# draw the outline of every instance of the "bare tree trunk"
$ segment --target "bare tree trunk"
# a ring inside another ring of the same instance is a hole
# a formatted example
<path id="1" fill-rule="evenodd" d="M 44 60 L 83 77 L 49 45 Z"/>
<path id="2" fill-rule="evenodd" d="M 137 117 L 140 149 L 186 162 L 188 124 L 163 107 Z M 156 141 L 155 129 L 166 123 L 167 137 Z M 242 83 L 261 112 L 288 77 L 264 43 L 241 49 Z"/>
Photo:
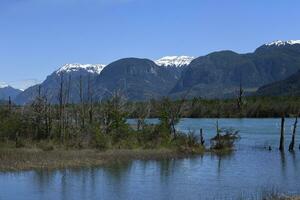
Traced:
<path id="1" fill-rule="evenodd" d="M 242 81 L 240 76 L 240 83 L 238 95 L 237 102 L 237 107 L 240 113 L 241 114 L 243 103 L 243 97 L 244 91 L 242 87 Z"/>
<path id="2" fill-rule="evenodd" d="M 280 139 L 280 144 L 279 149 L 280 151 L 284 151 L 284 127 L 285 119 L 283 116 L 281 119 L 281 124 Z"/>
<path id="3" fill-rule="evenodd" d="M 71 84 L 72 80 L 71 75 L 69 75 L 68 84 L 67 94 L 66 97 L 66 104 L 69 104 L 70 102 L 70 96 Z"/>
<path id="4" fill-rule="evenodd" d="M 62 92 L 64 92 L 63 95 L 63 126 L 64 136 L 64 140 L 68 140 L 70 137 L 70 131 L 68 131 L 69 126 L 69 122 L 68 111 L 67 107 L 69 104 L 70 98 L 71 82 L 71 75 L 69 75 L 68 78 L 68 82 L 66 84 L 66 89 Z"/>
<path id="5" fill-rule="evenodd" d="M 177 136 L 175 125 L 173 120 L 172 119 L 171 127 L 174 139 L 175 138 L 176 140 Z"/>
<path id="6" fill-rule="evenodd" d="M 9 95 L 9 100 L 8 105 L 9 113 L 11 113 L 12 109 L 12 104 L 11 97 Z"/>
<path id="7" fill-rule="evenodd" d="M 38 96 L 35 100 L 36 102 L 34 106 L 35 114 L 35 133 L 34 138 L 37 139 L 41 139 L 42 135 L 41 137 L 41 126 L 43 107 L 43 102 L 41 96 L 41 85 L 39 85 L 38 88 Z"/>
<path id="8" fill-rule="evenodd" d="M 85 112 L 84 103 L 83 88 L 83 83 L 82 76 L 80 76 L 79 90 L 81 91 L 79 91 L 80 95 L 80 104 L 81 110 L 80 108 L 81 112 L 80 110 L 81 126 L 82 131 L 85 127 Z"/>
<path id="9" fill-rule="evenodd" d="M 93 122 L 93 111 L 94 113 L 93 108 L 93 95 L 90 76 L 89 74 L 88 79 L 88 94 L 89 110 L 89 123 L 92 124 Z"/>
<path id="10" fill-rule="evenodd" d="M 60 85 L 59 98 L 59 130 L 60 138 L 62 143 L 64 142 L 63 140 L 64 136 L 63 129 L 63 89 L 64 81 L 63 72 L 61 75 Z"/>
<path id="11" fill-rule="evenodd" d="M 201 127 L 200 132 L 200 142 L 202 146 L 204 145 L 205 141 L 203 135 L 203 130 Z"/>
<path id="12" fill-rule="evenodd" d="M 298 120 L 297 117 L 296 117 L 293 128 L 292 138 L 291 142 L 289 146 L 289 151 L 294 151 L 295 138 L 297 125 Z"/>
<path id="13" fill-rule="evenodd" d="M 218 121 L 218 119 L 216 123 L 216 130 L 218 139 L 220 135 L 219 125 Z"/>
<path id="14" fill-rule="evenodd" d="M 47 112 L 46 116 L 46 120 L 47 134 L 48 139 L 52 138 L 51 137 L 52 123 L 51 109 L 51 107 L 50 103 L 48 104 L 46 99 L 46 114 Z"/>

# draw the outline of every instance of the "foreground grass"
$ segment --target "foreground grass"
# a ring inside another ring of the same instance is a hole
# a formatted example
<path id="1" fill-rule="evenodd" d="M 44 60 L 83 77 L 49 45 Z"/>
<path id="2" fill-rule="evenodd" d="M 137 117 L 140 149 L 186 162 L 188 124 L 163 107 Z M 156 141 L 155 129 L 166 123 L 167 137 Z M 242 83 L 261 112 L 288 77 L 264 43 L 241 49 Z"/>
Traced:
<path id="1" fill-rule="evenodd" d="M 72 167 L 83 167 L 98 166 L 110 164 L 117 162 L 127 161 L 136 159 L 143 160 L 151 160 L 184 157 L 190 155 L 191 153 L 180 152 L 176 150 L 168 149 L 162 149 L 148 150 L 140 149 L 128 150 L 124 149 L 101 151 L 96 150 L 92 149 L 78 150 L 62 150 L 44 151 L 40 149 L 30 149 L 26 148 L 16 149 L 12 149 L 0 149 L 0 171 L 14 171 L 19 170 L 42 169 L 52 169 Z"/>

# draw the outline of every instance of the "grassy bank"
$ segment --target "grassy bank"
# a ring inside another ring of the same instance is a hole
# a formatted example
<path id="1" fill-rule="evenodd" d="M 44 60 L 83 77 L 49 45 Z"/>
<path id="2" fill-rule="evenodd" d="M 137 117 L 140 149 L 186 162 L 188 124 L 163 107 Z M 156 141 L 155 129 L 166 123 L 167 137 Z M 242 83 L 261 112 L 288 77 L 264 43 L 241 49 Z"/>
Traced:
<path id="1" fill-rule="evenodd" d="M 72 167 L 83 167 L 100 166 L 109 164 L 113 164 L 115 162 L 123 162 L 136 159 L 143 160 L 153 160 L 171 158 L 177 158 L 187 156 L 197 152 L 180 152 L 176 150 L 168 149 L 158 149 L 152 150 L 138 149 L 128 150 L 124 149 L 114 150 L 100 151 L 92 149 L 78 150 L 62 150 L 44 151 L 40 149 L 27 149 L 29 148 L 14 149 L 8 148 L 10 149 L 0 149 L 0 171 L 14 171 L 19 170 L 42 169 L 54 169 Z M 200 151 L 196 153 L 202 153 Z"/>
<path id="2" fill-rule="evenodd" d="M 292 197 L 284 195 L 269 195 L 261 198 L 263 199 L 261 200 L 300 200 L 300 199 L 299 195 L 298 197 Z"/>

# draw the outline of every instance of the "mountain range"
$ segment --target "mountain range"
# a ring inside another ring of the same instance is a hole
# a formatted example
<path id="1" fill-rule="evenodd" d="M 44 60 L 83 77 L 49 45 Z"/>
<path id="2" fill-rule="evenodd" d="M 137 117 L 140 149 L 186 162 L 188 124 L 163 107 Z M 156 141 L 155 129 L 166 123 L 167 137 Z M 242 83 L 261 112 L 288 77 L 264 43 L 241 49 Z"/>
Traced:
<path id="1" fill-rule="evenodd" d="M 289 41 L 284 43 L 274 43 L 266 44 L 256 49 L 255 52 L 246 54 L 240 54 L 230 51 L 222 51 L 209 54 L 205 56 L 199 57 L 192 61 L 180 78 L 175 87 L 172 89 L 171 94 L 184 93 L 189 89 L 191 97 L 200 95 L 207 98 L 221 98 L 233 95 L 241 83 L 245 91 L 252 92 L 256 91 L 260 86 L 284 79 L 296 72 L 300 69 L 300 43 L 292 43 Z"/>
<path id="2" fill-rule="evenodd" d="M 259 88 L 255 94 L 255 95 L 260 96 L 299 96 L 300 94 L 300 71 L 299 71 L 294 74 L 283 80 L 268 84 Z"/>
<path id="3" fill-rule="evenodd" d="M 153 61 L 148 59 L 132 58 L 126 58 L 115 61 L 107 65 L 97 64 L 68 64 L 64 65 L 47 77 L 45 81 L 40 84 L 29 88 L 17 95 L 13 100 L 19 104 L 23 104 L 31 102 L 38 94 L 39 89 L 41 95 L 46 96 L 49 101 L 57 104 L 61 86 L 63 84 L 64 97 L 69 103 L 74 103 L 91 98 L 95 101 L 107 98 L 117 91 L 124 95 L 130 100 L 144 100 L 166 96 L 177 98 L 187 94 L 189 97 L 218 98 L 226 98 L 233 97 L 241 84 L 247 93 L 258 94 L 262 91 L 269 85 L 273 83 L 278 85 L 284 80 L 290 78 L 294 81 L 293 74 L 297 74 L 300 69 L 300 40 L 291 40 L 289 41 L 277 41 L 260 46 L 252 53 L 241 54 L 231 51 L 224 51 L 214 52 L 207 55 L 195 58 L 188 56 L 169 56 Z"/>
<path id="4" fill-rule="evenodd" d="M 20 94 L 21 92 L 22 94 L 22 91 L 18 89 L 16 89 L 10 86 L 6 85 L 0 85 L 0 100 L 8 100 L 9 98 L 13 99 L 17 98 L 15 97 Z"/>

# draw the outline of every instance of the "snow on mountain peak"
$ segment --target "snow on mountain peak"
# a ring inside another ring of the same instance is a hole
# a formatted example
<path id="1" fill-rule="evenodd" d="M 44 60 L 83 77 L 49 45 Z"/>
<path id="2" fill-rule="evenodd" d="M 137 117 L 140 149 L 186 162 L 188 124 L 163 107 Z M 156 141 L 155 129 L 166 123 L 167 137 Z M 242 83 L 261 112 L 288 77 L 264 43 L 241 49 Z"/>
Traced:
<path id="1" fill-rule="evenodd" d="M 289 40 L 287 41 L 277 40 L 275 41 L 274 41 L 270 43 L 264 44 L 267 46 L 280 46 L 289 45 L 300 44 L 300 40 Z"/>
<path id="2" fill-rule="evenodd" d="M 0 83 L 0 88 L 5 88 L 10 86 L 6 84 L 7 83 L 1 82 Z"/>
<path id="3" fill-rule="evenodd" d="M 88 71 L 89 73 L 93 73 L 100 74 L 100 73 L 106 65 L 100 64 L 83 64 L 76 63 L 72 64 L 66 64 L 56 71 L 57 74 L 62 72 L 67 73 L 82 70 L 82 69 Z"/>
<path id="4" fill-rule="evenodd" d="M 194 57 L 188 56 L 168 56 L 161 58 L 155 61 L 156 64 L 160 66 L 164 66 L 166 67 L 170 66 L 181 67 L 190 64 Z"/>

